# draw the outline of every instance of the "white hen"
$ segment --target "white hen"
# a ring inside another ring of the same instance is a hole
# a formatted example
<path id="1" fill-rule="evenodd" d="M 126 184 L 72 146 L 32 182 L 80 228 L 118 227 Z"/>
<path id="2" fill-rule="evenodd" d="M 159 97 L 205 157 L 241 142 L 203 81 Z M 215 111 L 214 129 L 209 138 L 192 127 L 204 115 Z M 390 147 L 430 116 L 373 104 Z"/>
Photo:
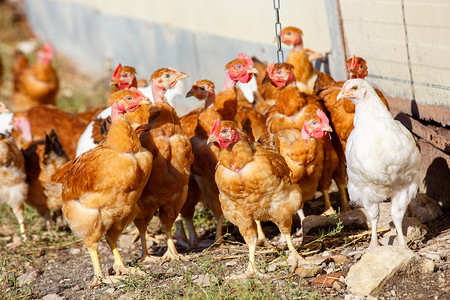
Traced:
<path id="1" fill-rule="evenodd" d="M 416 195 L 418 188 L 418 173 L 421 156 L 411 133 L 399 122 L 394 119 L 369 83 L 362 79 L 351 79 L 346 82 L 336 99 L 349 98 L 356 106 L 354 121 L 354 128 L 348 139 L 345 154 L 347 162 L 348 184 L 348 190 L 351 201 L 364 207 L 368 214 L 372 225 L 372 235 L 369 249 L 379 245 L 376 230 L 379 213 L 379 203 L 391 197 L 391 215 L 397 231 L 400 245 L 407 247 L 402 230 L 402 221 L 409 202 Z"/>

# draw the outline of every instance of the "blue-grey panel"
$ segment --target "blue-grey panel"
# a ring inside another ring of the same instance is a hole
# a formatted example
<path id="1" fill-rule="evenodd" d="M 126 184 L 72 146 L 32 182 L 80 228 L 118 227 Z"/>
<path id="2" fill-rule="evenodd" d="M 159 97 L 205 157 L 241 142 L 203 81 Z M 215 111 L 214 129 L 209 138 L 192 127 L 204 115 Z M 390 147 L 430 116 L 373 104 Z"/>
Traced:
<path id="1" fill-rule="evenodd" d="M 152 72 L 161 67 L 172 67 L 188 73 L 190 77 L 186 82 L 187 87 L 199 78 L 207 78 L 214 81 L 218 90 L 222 88 L 224 77 L 224 68 L 226 63 L 235 58 L 239 52 L 257 56 L 261 60 L 270 62 L 276 60 L 276 45 L 256 43 L 241 40 L 229 39 L 219 36 L 204 33 L 194 32 L 161 24 L 150 23 L 147 21 L 117 16 L 101 14 L 90 8 L 71 2 L 66 2 L 47 0 L 25 0 L 30 24 L 37 35 L 42 39 L 51 41 L 54 45 L 56 50 L 61 51 L 79 63 L 78 67 L 81 71 L 88 72 L 93 71 L 103 73 L 112 70 L 105 70 L 105 62 L 109 62 L 112 69 L 118 63 L 134 66 L 139 76 L 148 79 Z M 284 48 L 286 58 L 289 49 Z"/>

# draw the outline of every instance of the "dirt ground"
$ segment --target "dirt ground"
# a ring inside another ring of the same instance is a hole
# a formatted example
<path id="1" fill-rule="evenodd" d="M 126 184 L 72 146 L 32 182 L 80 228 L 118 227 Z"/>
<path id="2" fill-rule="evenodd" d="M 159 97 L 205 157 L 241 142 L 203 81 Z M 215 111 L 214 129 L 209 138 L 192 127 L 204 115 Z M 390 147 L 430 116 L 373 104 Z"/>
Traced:
<path id="1" fill-rule="evenodd" d="M 126 276 L 121 283 L 113 285 L 104 284 L 93 289 L 88 288 L 93 275 L 92 265 L 87 249 L 82 243 L 61 220 L 54 236 L 46 233 L 44 220 L 28 207 L 26 213 L 26 224 L 31 240 L 23 243 L 18 236 L 18 225 L 8 206 L 0 206 L 0 252 L 1 256 L 0 299 L 61 299 L 57 296 L 67 299 L 213 299 L 344 299 L 349 294 L 344 284 L 330 286 L 318 284 L 314 280 L 317 276 L 305 279 L 291 273 L 283 264 L 286 259 L 285 250 L 280 248 L 257 248 L 257 264 L 268 278 L 236 282 L 226 279 L 235 274 L 242 274 L 248 264 L 248 250 L 236 228 L 226 221 L 224 228 L 226 243 L 209 248 L 188 250 L 177 245 L 178 252 L 188 261 L 141 263 L 135 262 L 140 254 L 140 241 L 133 242 L 134 227 L 127 228 L 120 238 L 119 249 L 124 261 L 145 272 L 142 276 Z M 351 255 L 352 251 L 366 249 L 369 237 L 364 228 L 330 228 L 312 231 L 302 244 L 297 244 L 298 250 L 305 257 L 327 257 L 339 254 L 347 258 L 343 261 L 324 260 L 320 265 L 322 274 L 340 274 L 345 277 L 349 269 L 360 257 Z M 435 266 L 434 272 L 424 274 L 416 271 L 405 272 L 390 279 L 379 295 L 378 299 L 450 299 L 450 262 L 442 261 Z M 100 103 L 86 102 L 90 98 L 103 99 L 107 89 L 107 77 L 93 79 L 77 73 L 71 61 L 58 54 L 56 65 L 61 82 L 58 106 L 73 112 L 81 111 Z M 0 53 L 4 63 L 3 82 L 0 92 L 0 100 L 9 103 L 9 96 L 12 85 L 9 69 L 12 52 L 18 42 L 30 39 L 30 33 L 8 4 L 0 1 Z M 424 240 L 411 246 L 415 252 L 443 237 L 450 237 L 450 213 L 446 213 L 428 224 L 429 231 Z M 215 230 L 212 215 L 205 209 L 199 209 L 194 218 L 202 239 L 213 239 Z M 153 240 L 149 250 L 156 256 L 162 256 L 166 248 L 165 237 L 161 234 L 156 217 L 149 228 Z M 104 273 L 112 266 L 113 256 L 103 240 L 99 248 L 99 257 Z M 305 207 L 306 214 L 319 214 L 324 201 L 319 197 Z M 264 230 L 272 243 L 278 240 L 278 230 L 272 223 L 264 223 Z M 337 193 L 332 193 L 333 206 L 338 207 Z M 293 231 L 299 227 L 298 220 L 294 221 Z"/>

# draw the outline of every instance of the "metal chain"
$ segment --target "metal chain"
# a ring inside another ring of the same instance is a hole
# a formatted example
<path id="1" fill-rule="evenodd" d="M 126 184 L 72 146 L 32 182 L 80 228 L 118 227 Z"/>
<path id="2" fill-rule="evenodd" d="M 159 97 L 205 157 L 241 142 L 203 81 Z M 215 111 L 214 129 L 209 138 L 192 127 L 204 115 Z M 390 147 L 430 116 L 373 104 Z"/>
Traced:
<path id="1" fill-rule="evenodd" d="M 277 56 L 278 64 L 280 64 L 284 63 L 284 54 L 282 49 L 281 38 L 282 27 L 280 21 L 279 14 L 280 4 L 280 0 L 273 0 L 275 12 L 276 12 L 275 32 L 276 33 L 277 43 L 278 48 L 277 51 Z"/>

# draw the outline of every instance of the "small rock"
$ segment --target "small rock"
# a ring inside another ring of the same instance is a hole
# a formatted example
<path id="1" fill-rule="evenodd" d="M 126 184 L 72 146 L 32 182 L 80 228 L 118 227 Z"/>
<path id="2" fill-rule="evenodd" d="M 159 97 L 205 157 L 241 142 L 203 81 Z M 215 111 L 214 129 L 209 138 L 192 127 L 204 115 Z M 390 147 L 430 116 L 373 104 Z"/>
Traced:
<path id="1" fill-rule="evenodd" d="M 68 252 L 72 255 L 79 255 L 81 252 L 82 251 L 78 248 L 73 248 Z"/>
<path id="2" fill-rule="evenodd" d="M 105 290 L 105 293 L 109 294 L 113 294 L 115 292 L 115 288 L 111 287 L 112 288 L 107 288 L 109 289 Z"/>
<path id="3" fill-rule="evenodd" d="M 237 265 L 237 261 L 233 260 L 231 261 L 229 261 L 225 263 L 225 266 L 236 266 Z"/>
<path id="4" fill-rule="evenodd" d="M 407 268 L 415 256 L 412 251 L 397 247 L 387 246 L 381 246 L 383 247 L 378 247 L 364 254 L 359 262 L 352 266 L 350 269 L 346 279 L 346 283 L 350 292 L 357 295 L 366 296 L 370 294 L 376 294 L 382 287 L 386 281 L 394 275 L 397 271 L 404 270 Z"/>
<path id="5" fill-rule="evenodd" d="M 362 208 L 358 208 L 341 214 L 340 217 L 346 230 L 367 230 L 368 228 L 368 220 L 369 220 L 365 214 L 364 210 Z"/>
<path id="6" fill-rule="evenodd" d="M 33 271 L 26 273 L 18 277 L 17 280 L 20 286 L 33 282 L 39 275 L 37 271 Z"/>
<path id="7" fill-rule="evenodd" d="M 336 273 L 332 274 L 326 274 L 318 276 L 317 277 L 313 279 L 312 284 L 313 287 L 332 287 L 334 282 L 337 281 L 339 281 L 339 278 L 344 274 L 340 273 Z"/>
<path id="8" fill-rule="evenodd" d="M 435 268 L 435 264 L 433 260 L 427 259 L 423 259 L 419 264 L 420 271 L 423 273 L 433 273 Z"/>
<path id="9" fill-rule="evenodd" d="M 322 270 L 322 268 L 318 266 L 310 265 L 300 265 L 295 271 L 296 274 L 301 277 L 306 278 L 313 277 L 320 273 Z"/>
<path id="10" fill-rule="evenodd" d="M 368 296 L 367 296 L 366 300 L 377 300 L 378 298 L 374 296 L 370 295 Z"/>
<path id="11" fill-rule="evenodd" d="M 338 222 L 337 219 L 329 217 L 314 215 L 309 215 L 303 220 L 302 224 L 302 228 L 303 236 L 306 236 L 312 229 L 317 228 L 327 228 L 336 226 L 337 222 Z"/>
<path id="12" fill-rule="evenodd" d="M 405 234 L 408 239 L 412 241 L 422 241 L 429 230 L 426 226 L 422 224 L 418 218 L 412 217 L 405 217 L 402 224 L 403 230 L 406 234 Z"/>
<path id="13" fill-rule="evenodd" d="M 44 300 L 61 300 L 65 298 L 63 297 L 62 297 L 56 294 L 49 294 L 45 296 L 41 299 Z"/>
<path id="14" fill-rule="evenodd" d="M 270 272 L 274 272 L 276 270 L 277 266 L 277 264 L 270 264 L 267 269 L 269 273 Z"/>
<path id="15" fill-rule="evenodd" d="M 80 290 L 80 287 L 77 283 L 76 285 L 72 287 L 72 291 L 76 291 Z"/>
<path id="16" fill-rule="evenodd" d="M 442 210 L 440 206 L 437 201 L 429 197 L 425 194 L 419 193 L 416 198 L 411 201 L 408 206 L 408 210 L 407 212 L 409 216 L 413 217 L 417 217 L 421 223 L 425 223 L 429 222 L 442 215 Z"/>
<path id="17" fill-rule="evenodd" d="M 345 283 L 342 282 L 338 280 L 337 280 L 333 282 L 332 287 L 333 289 L 337 291 L 341 290 L 345 288 Z"/>
<path id="18" fill-rule="evenodd" d="M 335 255 L 330 257 L 334 262 L 338 264 L 343 264 L 341 263 L 347 262 L 349 261 L 347 257 L 343 255 Z"/>
<path id="19" fill-rule="evenodd" d="M 335 264 L 334 262 L 330 262 L 328 265 L 328 266 L 325 270 L 326 273 L 329 274 L 333 273 L 335 269 Z"/>
<path id="20" fill-rule="evenodd" d="M 122 294 L 118 299 L 119 300 L 124 300 L 135 299 L 135 296 L 130 293 L 124 293 L 126 294 Z"/>
<path id="21" fill-rule="evenodd" d="M 321 256 L 326 257 L 328 258 L 330 255 L 331 254 L 327 251 L 323 251 L 325 252 L 322 252 Z"/>
<path id="22" fill-rule="evenodd" d="M 212 284 L 217 281 L 217 278 L 213 275 L 206 274 L 202 274 L 197 277 L 199 278 L 193 281 L 200 286 L 204 287 L 208 287 Z"/>
<path id="23" fill-rule="evenodd" d="M 365 297 L 363 296 L 359 296 L 351 294 L 347 295 L 345 295 L 344 299 L 347 300 L 365 300 Z"/>
<path id="24" fill-rule="evenodd" d="M 353 258 L 356 262 L 357 261 L 362 257 L 362 251 L 356 251 L 353 253 L 349 254 L 349 256 L 353 256 Z M 352 254 L 354 255 L 351 255 Z"/>
<path id="25" fill-rule="evenodd" d="M 428 251 L 419 251 L 419 255 L 423 256 L 427 258 L 435 261 L 439 261 L 441 258 L 439 254 L 440 253 Z"/>
<path id="26" fill-rule="evenodd" d="M 316 265 L 320 265 L 329 261 L 329 257 L 314 255 L 316 256 L 310 256 L 305 258 L 308 263 Z"/>

